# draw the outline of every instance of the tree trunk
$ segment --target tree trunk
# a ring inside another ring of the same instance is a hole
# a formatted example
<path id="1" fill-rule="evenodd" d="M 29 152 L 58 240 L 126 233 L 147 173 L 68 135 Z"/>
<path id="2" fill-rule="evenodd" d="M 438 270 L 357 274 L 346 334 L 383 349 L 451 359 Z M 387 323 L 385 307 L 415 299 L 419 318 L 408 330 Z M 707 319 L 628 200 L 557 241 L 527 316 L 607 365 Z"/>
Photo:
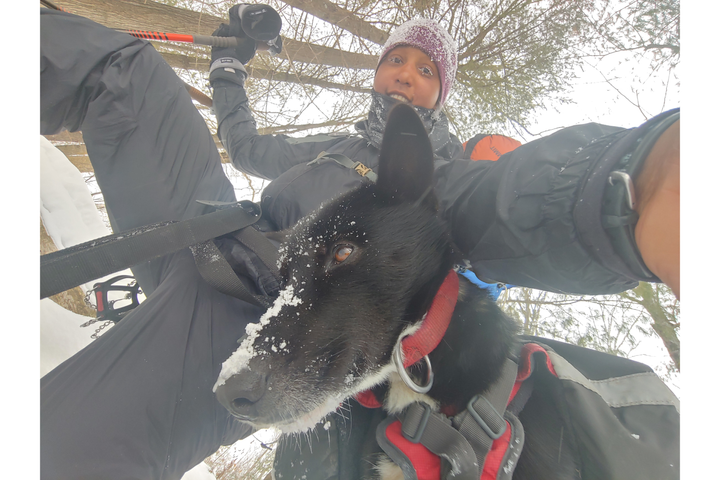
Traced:
<path id="1" fill-rule="evenodd" d="M 628 291 L 619 294 L 643 306 L 650 315 L 653 320 L 652 327 L 662 340 L 676 368 L 680 371 L 680 341 L 677 336 L 676 329 L 678 325 L 676 318 L 669 318 L 666 310 L 660 302 L 656 290 L 648 283 L 644 282 L 640 282 L 639 286 L 633 290 L 634 298 L 628 295 Z"/>
<path id="2" fill-rule="evenodd" d="M 79 287 L 74 288 L 49 297 L 53 301 L 64 308 L 77 314 L 94 318 L 97 312 L 83 301 L 85 296 L 83 290 Z M 40 226 L 40 251 L 41 255 L 57 251 L 57 247 L 47 233 L 41 221 Z"/>
<path id="3" fill-rule="evenodd" d="M 254 67 L 251 62 L 247 68 L 248 73 L 251 78 L 271 80 L 295 83 L 303 85 L 312 85 L 324 88 L 365 93 L 369 93 L 372 89 L 345 84 L 341 84 L 319 79 L 314 77 L 302 75 L 297 75 L 286 72 L 273 70 L 260 67 Z M 202 72 L 208 72 L 210 64 L 209 58 L 202 58 L 189 56 L 178 53 L 164 51 L 159 46 L 158 50 L 165 60 L 171 67 L 176 68 Z M 157 42 L 150 42 L 157 46 Z"/>
<path id="4" fill-rule="evenodd" d="M 72 164 L 81 172 L 86 173 L 90 173 L 94 172 L 91 162 L 87 154 L 87 152 L 81 132 L 71 132 L 65 131 L 55 135 L 44 135 L 48 140 L 65 155 Z M 229 158 L 217 135 L 213 135 L 216 145 L 220 153 L 221 159 L 223 163 L 230 163 Z"/>

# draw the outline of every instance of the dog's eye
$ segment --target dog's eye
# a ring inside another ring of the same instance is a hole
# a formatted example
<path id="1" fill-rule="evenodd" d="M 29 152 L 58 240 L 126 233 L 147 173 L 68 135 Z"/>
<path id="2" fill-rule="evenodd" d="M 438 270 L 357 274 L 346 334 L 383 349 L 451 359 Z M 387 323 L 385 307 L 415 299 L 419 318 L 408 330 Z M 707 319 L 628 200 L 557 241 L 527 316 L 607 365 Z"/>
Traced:
<path id="1" fill-rule="evenodd" d="M 343 262 L 350 256 L 353 251 L 353 247 L 348 245 L 340 245 L 335 248 L 334 255 L 334 260 L 339 263 Z"/>

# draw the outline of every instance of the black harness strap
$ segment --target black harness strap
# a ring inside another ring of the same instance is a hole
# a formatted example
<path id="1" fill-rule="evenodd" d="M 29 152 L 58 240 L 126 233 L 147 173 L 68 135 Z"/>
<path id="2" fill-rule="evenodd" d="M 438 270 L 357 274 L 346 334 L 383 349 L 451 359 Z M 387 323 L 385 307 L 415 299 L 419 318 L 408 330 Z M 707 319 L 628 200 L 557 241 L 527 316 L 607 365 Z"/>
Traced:
<path id="1" fill-rule="evenodd" d="M 321 152 L 317 158 L 308 163 L 309 165 L 317 163 L 318 164 L 324 163 L 328 161 L 333 161 L 342 166 L 356 171 L 358 174 L 374 183 L 377 183 L 377 174 L 370 168 L 359 162 L 355 162 L 345 155 L 338 153 L 333 153 Z"/>
<path id="2" fill-rule="evenodd" d="M 243 228 L 255 223 L 260 217 L 253 212 L 248 212 L 244 207 L 248 202 L 237 202 L 231 205 L 235 208 L 225 208 L 212 213 L 181 221 L 162 222 L 107 236 L 52 253 L 41 256 L 41 299 L 53 295 L 95 279 L 99 278 L 152 259 L 178 251 L 182 249 Z"/>
<path id="3" fill-rule="evenodd" d="M 280 277 L 277 267 L 278 253 L 274 245 L 254 228 L 245 228 L 257 222 L 261 215 L 258 206 L 250 201 L 228 202 L 198 201 L 216 208 L 215 212 L 183 221 L 162 222 L 107 236 L 52 253 L 41 256 L 41 299 L 149 260 L 190 247 L 201 275 L 212 286 L 222 292 L 266 308 L 273 302 L 268 296 L 254 294 L 237 275 L 211 239 L 232 233 L 237 240 L 252 251 L 279 283 Z M 377 182 L 377 175 L 370 168 L 341 154 L 323 152 L 310 164 L 333 161 L 340 165 L 353 170 L 369 181 Z"/>
<path id="4" fill-rule="evenodd" d="M 524 430 L 513 411 L 506 409 L 507 404 L 517 377 L 518 366 L 516 362 L 506 358 L 500 378 L 482 395 L 476 395 L 469 402 L 466 410 L 450 419 L 439 413 L 432 412 L 430 407 L 424 403 L 416 402 L 408 406 L 398 417 L 401 422 L 403 436 L 409 441 L 421 444 L 433 453 L 445 459 L 450 467 L 443 475 L 443 479 L 464 480 L 480 478 L 488 452 L 492 447 L 494 441 L 502 436 L 508 427 L 506 421 L 510 424 L 511 432 L 510 446 L 503 456 L 502 462 L 504 466 L 498 474 L 498 479 L 510 479 L 524 443 Z M 383 438 L 384 429 L 378 427 L 377 436 L 381 447 L 401 468 L 410 469 L 408 462 L 401 451 Z M 515 410 L 519 412 L 530 394 L 531 385 L 518 401 Z"/>
<path id="5" fill-rule="evenodd" d="M 237 275 L 217 247 L 212 239 L 202 243 L 190 246 L 192 252 L 199 272 L 205 281 L 216 290 L 231 296 L 242 299 L 256 305 L 267 308 L 273 303 L 270 299 L 262 295 L 253 294 Z"/>
<path id="6" fill-rule="evenodd" d="M 259 295 L 252 293 L 250 289 L 235 272 L 225 257 L 220 251 L 212 239 L 190 247 L 200 274 L 206 282 L 218 291 L 246 301 L 264 308 L 269 308 L 274 300 L 266 295 Z M 278 251 L 263 234 L 253 228 L 244 228 L 240 230 L 232 232 L 232 236 L 254 253 L 267 269 L 279 282 L 280 278 L 277 267 Z M 234 209 L 237 202 L 200 202 L 214 207 L 219 210 Z M 254 212 L 258 219 L 261 214 L 258 207 Z M 257 204 L 248 203 L 247 208 L 257 207 Z"/>
<path id="7" fill-rule="evenodd" d="M 494 441 L 502 436 L 506 429 L 505 415 L 506 407 L 516 380 L 518 365 L 510 359 L 506 359 L 500 378 L 484 395 L 476 395 L 469 401 L 467 409 L 453 418 L 453 424 L 464 437 L 468 439 L 475 452 L 481 471 L 486 457 Z"/>
<path id="8" fill-rule="evenodd" d="M 415 443 L 420 443 L 433 453 L 445 459 L 451 467 L 450 471 L 455 472 L 450 478 L 454 480 L 477 480 L 482 470 L 473 452 L 472 446 L 464 436 L 452 426 L 451 421 L 441 414 L 432 412 L 430 407 L 426 404 L 417 402 L 412 404 L 401 414 L 402 434 L 406 439 Z"/>

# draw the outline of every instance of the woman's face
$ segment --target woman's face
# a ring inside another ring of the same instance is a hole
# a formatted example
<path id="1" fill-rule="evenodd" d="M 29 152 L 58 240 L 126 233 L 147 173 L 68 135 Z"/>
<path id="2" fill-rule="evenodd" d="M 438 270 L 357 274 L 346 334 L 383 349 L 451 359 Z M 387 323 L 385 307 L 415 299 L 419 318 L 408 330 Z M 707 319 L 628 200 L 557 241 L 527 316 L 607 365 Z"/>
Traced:
<path id="1" fill-rule="evenodd" d="M 414 105 L 431 109 L 435 108 L 439 98 L 441 87 L 439 75 L 437 67 L 427 54 L 417 48 L 408 46 L 399 46 L 390 51 L 384 58 L 380 64 L 375 75 L 373 88 L 377 92 Z"/>

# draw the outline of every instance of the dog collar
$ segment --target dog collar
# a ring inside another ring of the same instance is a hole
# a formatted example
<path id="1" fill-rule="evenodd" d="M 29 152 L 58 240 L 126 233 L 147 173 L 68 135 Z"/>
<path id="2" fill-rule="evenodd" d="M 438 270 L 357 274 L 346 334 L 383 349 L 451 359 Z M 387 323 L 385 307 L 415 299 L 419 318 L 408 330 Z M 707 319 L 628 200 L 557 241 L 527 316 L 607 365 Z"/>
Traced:
<path id="1" fill-rule="evenodd" d="M 434 350 L 443 338 L 453 314 L 459 291 L 459 283 L 457 275 L 452 269 L 436 294 L 430 308 L 425 316 L 419 329 L 412 334 L 400 339 L 393 350 L 392 359 L 400 378 L 408 388 L 417 393 L 425 394 L 433 387 L 434 375 L 428 354 Z M 426 365 L 426 379 L 423 385 L 419 384 L 407 373 L 406 369 L 423 359 Z"/>
<path id="2" fill-rule="evenodd" d="M 424 320 L 419 330 L 411 335 L 404 337 L 401 341 L 403 356 L 403 366 L 406 368 L 416 363 L 425 357 L 437 347 L 444 336 L 449 324 L 457 302 L 459 290 L 459 280 L 455 271 L 451 270 L 436 294 Z"/>
<path id="3" fill-rule="evenodd" d="M 419 330 L 399 340 L 394 349 L 392 356 L 398 373 L 405 384 L 414 391 L 421 393 L 426 393 L 431 389 L 433 381 L 432 367 L 428 355 L 437 347 L 444 336 L 448 327 L 457 302 L 459 290 L 459 280 L 455 271 L 451 269 L 435 296 Z M 418 385 L 407 373 L 405 369 L 416 363 L 424 358 L 427 365 L 428 376 L 424 385 Z M 357 394 L 355 398 L 364 406 L 370 408 L 379 408 L 381 404 L 370 389 Z"/>

